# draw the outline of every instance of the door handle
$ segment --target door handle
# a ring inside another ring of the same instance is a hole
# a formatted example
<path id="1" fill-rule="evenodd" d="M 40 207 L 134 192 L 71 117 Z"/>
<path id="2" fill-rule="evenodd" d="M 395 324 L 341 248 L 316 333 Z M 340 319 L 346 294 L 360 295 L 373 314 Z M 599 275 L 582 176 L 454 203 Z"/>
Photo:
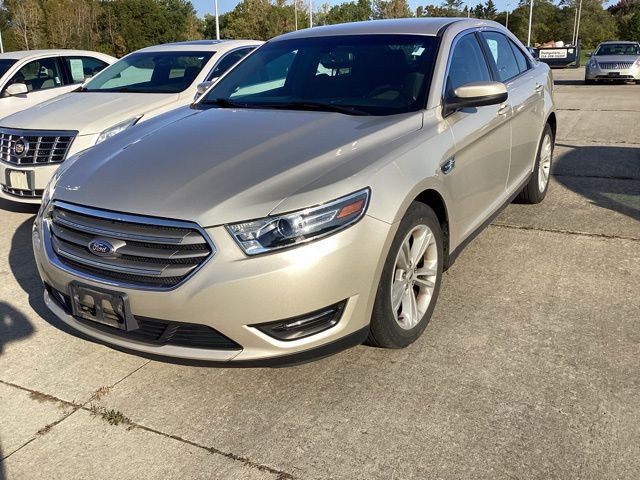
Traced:
<path id="1" fill-rule="evenodd" d="M 544 90 L 544 86 L 541 84 L 536 84 L 535 92 L 538 93 L 538 94 L 543 92 Z"/>
<path id="2" fill-rule="evenodd" d="M 497 113 L 499 114 L 497 115 L 503 116 L 508 114 L 510 108 L 508 104 L 504 104 L 502 105 L 501 105 Z"/>

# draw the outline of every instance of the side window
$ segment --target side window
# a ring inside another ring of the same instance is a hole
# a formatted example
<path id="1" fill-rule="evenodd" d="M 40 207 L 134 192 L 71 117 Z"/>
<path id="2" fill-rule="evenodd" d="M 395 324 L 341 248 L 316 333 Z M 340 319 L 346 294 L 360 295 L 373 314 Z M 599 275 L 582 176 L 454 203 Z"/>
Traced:
<path id="1" fill-rule="evenodd" d="M 210 80 L 214 78 L 222 76 L 223 74 L 252 51 L 253 51 L 255 47 L 249 47 L 245 48 L 239 49 L 229 53 L 220 60 L 209 75 L 207 79 Z"/>
<path id="2" fill-rule="evenodd" d="M 64 60 L 70 73 L 72 84 L 82 83 L 87 79 L 93 77 L 107 66 L 107 63 L 92 57 L 79 56 L 75 57 L 64 57 Z"/>
<path id="3" fill-rule="evenodd" d="M 46 58 L 32 61 L 23 66 L 12 78 L 7 85 L 15 83 L 25 83 L 29 92 L 49 89 L 62 86 L 62 78 L 58 62 L 56 58 Z"/>
<path id="4" fill-rule="evenodd" d="M 447 95 L 452 94 L 455 89 L 463 85 L 474 82 L 487 81 L 491 80 L 489 69 L 482 50 L 475 34 L 467 34 L 458 41 L 451 56 L 446 86 Z"/>
<path id="5" fill-rule="evenodd" d="M 509 42 L 515 56 L 516 60 L 520 73 L 526 72 L 529 68 L 529 65 L 525 55 L 510 39 Z"/>
<path id="6" fill-rule="evenodd" d="M 495 63 L 498 74 L 498 78 L 501 82 L 505 82 L 520 74 L 520 70 L 509 41 L 505 36 L 499 33 L 488 31 L 481 34 L 485 40 L 491 54 L 491 58 Z"/>

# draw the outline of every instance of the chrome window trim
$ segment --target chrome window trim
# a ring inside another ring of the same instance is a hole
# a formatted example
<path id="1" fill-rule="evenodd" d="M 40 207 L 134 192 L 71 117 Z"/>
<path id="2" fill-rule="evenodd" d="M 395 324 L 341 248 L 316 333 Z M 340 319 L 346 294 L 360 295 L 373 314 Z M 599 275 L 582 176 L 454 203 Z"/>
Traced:
<path id="1" fill-rule="evenodd" d="M 166 219 L 155 217 L 115 212 L 82 206 L 57 200 L 53 200 L 49 205 L 42 218 L 42 230 L 44 249 L 47 260 L 55 267 L 73 276 L 111 287 L 134 290 L 151 291 L 171 291 L 177 289 L 190 279 L 216 256 L 217 249 L 213 241 L 204 229 L 196 223 L 187 221 Z M 147 286 L 129 283 L 124 281 L 111 280 L 74 269 L 61 262 L 53 249 L 51 226 L 51 212 L 55 206 L 77 213 L 102 219 L 163 227 L 168 227 L 192 229 L 198 231 L 211 249 L 211 252 L 204 261 L 177 284 L 169 287 L 157 286 Z"/>

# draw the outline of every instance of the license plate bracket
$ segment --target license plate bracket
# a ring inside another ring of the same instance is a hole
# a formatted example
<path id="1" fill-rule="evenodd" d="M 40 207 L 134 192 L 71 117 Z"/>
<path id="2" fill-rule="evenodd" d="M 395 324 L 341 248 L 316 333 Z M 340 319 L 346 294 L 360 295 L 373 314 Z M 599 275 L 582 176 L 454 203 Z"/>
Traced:
<path id="1" fill-rule="evenodd" d="M 138 329 L 138 323 L 131 313 L 127 294 L 97 288 L 74 282 L 69 285 L 73 316 L 78 318 L 119 329 L 128 331 Z"/>
<path id="2" fill-rule="evenodd" d="M 608 72 L 608 76 L 613 77 L 618 77 L 620 76 L 620 72 Z"/>
<path id="3" fill-rule="evenodd" d="M 25 170 L 6 169 L 5 173 L 6 175 L 6 184 L 8 188 L 20 190 L 33 190 L 32 185 L 33 185 L 32 176 L 33 172 Z"/>

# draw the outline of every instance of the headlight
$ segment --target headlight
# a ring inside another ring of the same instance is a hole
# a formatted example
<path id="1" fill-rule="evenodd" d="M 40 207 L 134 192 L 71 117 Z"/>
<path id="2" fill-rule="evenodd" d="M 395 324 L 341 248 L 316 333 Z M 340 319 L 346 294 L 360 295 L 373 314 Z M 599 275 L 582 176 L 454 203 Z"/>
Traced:
<path id="1" fill-rule="evenodd" d="M 592 58 L 588 61 L 587 66 L 587 67 L 592 68 L 597 68 L 598 65 L 596 59 L 594 58 Z"/>
<path id="2" fill-rule="evenodd" d="M 142 116 L 139 116 L 120 123 L 107 129 L 102 132 L 95 143 L 96 145 L 120 133 L 126 129 L 134 125 L 139 121 Z"/>
<path id="3" fill-rule="evenodd" d="M 369 189 L 367 188 L 328 203 L 294 212 L 247 222 L 227 225 L 228 230 L 246 254 L 253 255 L 293 246 L 329 235 L 357 222 L 364 214 L 369 202 Z"/>
<path id="4" fill-rule="evenodd" d="M 634 62 L 634 66 L 636 67 L 640 67 L 640 57 Z"/>
<path id="5" fill-rule="evenodd" d="M 44 189 L 40 208 L 37 217 L 38 219 L 42 218 L 50 203 L 53 197 L 57 183 L 61 173 L 59 168 L 54 174 Z"/>

